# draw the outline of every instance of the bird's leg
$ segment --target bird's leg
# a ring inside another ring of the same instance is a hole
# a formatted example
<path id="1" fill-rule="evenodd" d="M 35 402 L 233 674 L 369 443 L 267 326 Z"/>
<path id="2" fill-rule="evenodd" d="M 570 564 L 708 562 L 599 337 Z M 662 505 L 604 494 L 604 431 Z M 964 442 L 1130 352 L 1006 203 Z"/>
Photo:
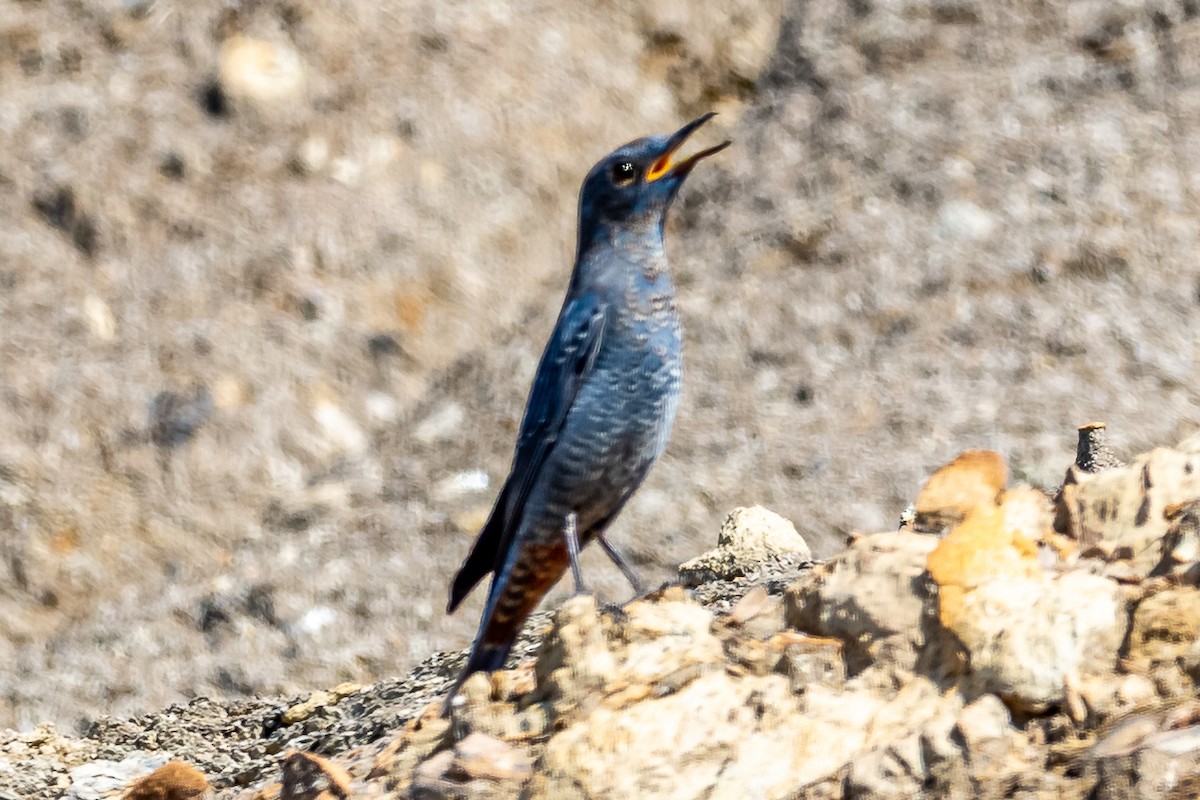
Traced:
<path id="1" fill-rule="evenodd" d="M 636 573 L 624 558 L 603 535 L 598 535 L 597 538 L 602 549 L 623 574 L 635 592 L 635 597 L 640 597 L 646 593 L 646 588 Z"/>
<path id="2" fill-rule="evenodd" d="M 585 594 L 579 563 L 580 548 L 577 529 L 577 516 L 575 512 L 571 512 L 567 516 L 565 521 L 564 532 L 570 564 L 573 576 L 576 594 Z"/>

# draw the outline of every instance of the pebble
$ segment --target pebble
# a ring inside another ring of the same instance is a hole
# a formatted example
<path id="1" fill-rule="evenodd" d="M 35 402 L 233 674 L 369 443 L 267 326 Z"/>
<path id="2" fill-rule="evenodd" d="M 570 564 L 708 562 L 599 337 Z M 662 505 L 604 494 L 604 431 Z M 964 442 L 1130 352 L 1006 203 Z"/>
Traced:
<path id="1" fill-rule="evenodd" d="M 445 405 L 428 416 L 417 425 L 413 432 L 414 437 L 421 443 L 427 444 L 452 438 L 460 428 L 465 418 L 465 412 L 461 405 L 452 402 Z"/>
<path id="2" fill-rule="evenodd" d="M 232 36 L 222 44 L 219 56 L 219 78 L 222 89 L 232 98 L 246 100 L 257 106 L 266 107 L 284 104 L 298 99 L 304 91 L 306 83 L 306 69 L 300 54 L 289 45 L 243 36 Z"/>
<path id="3" fill-rule="evenodd" d="M 484 491 L 489 487 L 490 481 L 489 475 L 485 471 L 478 469 L 474 469 L 457 473 L 438 482 L 434 488 L 434 497 L 443 502 L 450 501 L 466 495 Z"/>

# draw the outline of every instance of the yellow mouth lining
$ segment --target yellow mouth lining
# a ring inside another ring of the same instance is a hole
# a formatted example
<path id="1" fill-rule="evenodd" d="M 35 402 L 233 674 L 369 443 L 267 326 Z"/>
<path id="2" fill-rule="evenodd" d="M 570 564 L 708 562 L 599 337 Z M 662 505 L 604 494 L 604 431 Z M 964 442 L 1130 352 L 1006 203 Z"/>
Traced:
<path id="1" fill-rule="evenodd" d="M 646 174 L 645 178 L 647 182 L 652 182 L 660 178 L 668 172 L 671 166 L 671 162 L 670 153 L 659 158 L 651 167 Z"/>

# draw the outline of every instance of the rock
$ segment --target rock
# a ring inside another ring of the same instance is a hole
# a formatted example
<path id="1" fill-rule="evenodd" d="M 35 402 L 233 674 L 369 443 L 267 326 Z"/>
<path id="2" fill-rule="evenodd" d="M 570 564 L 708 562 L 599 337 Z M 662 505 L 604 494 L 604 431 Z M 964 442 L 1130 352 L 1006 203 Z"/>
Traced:
<path id="1" fill-rule="evenodd" d="M 843 692 L 819 687 L 808 693 L 805 699 L 805 714 L 840 724 L 857 743 L 858 751 L 845 767 L 847 784 L 853 796 L 892 798 L 920 796 L 927 777 L 921 743 L 925 735 L 949 736 L 949 728 L 962 706 L 962 698 L 954 693 L 944 695 L 932 681 L 918 677 L 897 689 L 883 690 L 862 680 L 851 681 Z"/>
<path id="2" fill-rule="evenodd" d="M 295 169 L 302 174 L 310 174 L 320 172 L 328 165 L 330 158 L 330 146 L 328 140 L 321 136 L 309 136 L 298 145 L 293 156 L 292 164 Z"/>
<path id="3" fill-rule="evenodd" d="M 1167 715 L 1158 714 L 1133 718 L 1120 731 L 1121 742 L 1109 741 L 1092 752 L 1097 777 L 1096 790 L 1092 796 L 1097 800 L 1164 800 L 1197 796 L 1200 791 L 1200 725 L 1193 724 L 1175 728 L 1170 727 Z"/>
<path id="4" fill-rule="evenodd" d="M 1192 585 L 1200 584 L 1200 500 L 1166 510 L 1170 525 L 1162 541 L 1160 551 L 1163 555 L 1160 561 L 1151 571 L 1151 575 L 1170 575 L 1184 583 Z"/>
<path id="5" fill-rule="evenodd" d="M 1194 454 L 1200 454 L 1200 430 L 1199 430 L 1184 438 L 1176 447 L 1176 450 L 1183 453 Z"/>
<path id="6" fill-rule="evenodd" d="M 116 336 L 116 321 L 108 304 L 102 299 L 95 295 L 88 295 L 83 302 L 83 313 L 93 335 L 100 341 L 110 341 Z"/>
<path id="7" fill-rule="evenodd" d="M 333 699 L 329 693 L 324 691 L 315 691 L 306 700 L 289 707 L 283 712 L 281 720 L 284 725 L 291 725 L 301 721 L 312 715 L 317 710 L 331 703 Z"/>
<path id="8" fill-rule="evenodd" d="M 926 506 L 952 508 L 964 516 L 928 556 L 928 571 L 937 587 L 939 621 L 957 638 L 969 660 L 967 681 L 978 690 L 995 693 L 1017 708 L 1040 711 L 1067 700 L 1068 684 L 1085 676 L 1105 674 L 1113 669 L 1127 626 L 1124 599 L 1116 582 L 1074 570 L 1053 578 L 1043 574 L 1038 543 L 1052 541 L 1050 510 L 1041 493 L 1022 486 L 993 496 L 1004 466 L 988 456 L 965 454 L 935 474 L 922 494 L 932 487 L 946 487 L 942 496 L 956 501 Z M 940 652 L 935 657 L 950 671 L 953 652 Z M 934 511 L 941 519 L 950 516 L 944 511 Z"/>
<path id="9" fill-rule="evenodd" d="M 779 670 L 790 678 L 792 691 L 802 695 L 809 686 L 817 685 L 838 688 L 844 685 L 846 678 L 846 669 L 841 642 L 835 638 L 798 635 L 786 642 Z"/>
<path id="10" fill-rule="evenodd" d="M 760 584 L 746 594 L 729 613 L 717 620 L 714 630 L 723 643 L 727 661 L 726 670 L 732 674 L 749 674 L 762 675 L 778 672 L 789 677 L 794 691 L 801 695 L 808 684 L 841 685 L 845 679 L 845 664 L 840 640 L 816 637 L 785 629 L 782 598 L 769 595 Z"/>
<path id="11" fill-rule="evenodd" d="M 477 732 L 471 734 L 456 744 L 452 750 L 442 752 L 421 764 L 414 777 L 410 796 L 417 799 L 424 798 L 461 797 L 475 799 L 514 797 L 531 773 L 531 759 L 523 750 L 490 736 Z"/>
<path id="12" fill-rule="evenodd" d="M 985 694 L 979 699 L 965 707 L 959 715 L 954 733 L 961 741 L 969 763 L 980 773 L 996 772 L 1003 764 L 1005 754 L 1010 747 L 1013 730 L 1009 711 L 996 695 Z"/>
<path id="13" fill-rule="evenodd" d="M 248 386 L 238 376 L 230 374 L 223 374 L 215 381 L 212 392 L 215 408 L 225 411 L 240 408 L 250 401 L 252 392 Z"/>
<path id="14" fill-rule="evenodd" d="M 483 492 L 489 487 L 490 479 L 485 471 L 476 469 L 460 472 L 443 479 L 436 484 L 431 494 L 441 502 L 451 502 L 465 495 Z"/>
<path id="15" fill-rule="evenodd" d="M 668 589 L 660 598 L 632 603 L 622 615 L 600 616 L 589 596 L 572 598 L 557 611 L 534 673 L 540 688 L 518 704 L 548 706 L 550 718 L 536 768 L 526 782 L 509 786 L 510 795 L 490 793 L 477 774 L 469 781 L 461 746 L 480 734 L 472 732 L 454 749 L 435 754 L 417 769 L 414 797 L 482 797 L 519 795 L 528 798 L 617 797 L 795 797 L 797 788 L 809 786 L 822 793 L 838 786 L 846 769 L 877 751 L 903 752 L 910 763 L 920 763 L 918 729 L 963 705 L 957 694 L 944 695 L 932 681 L 918 677 L 905 686 L 884 689 L 872 681 L 808 681 L 799 699 L 786 676 L 733 669 L 724 660 L 744 652 L 749 642 L 731 643 L 723 656 L 711 614 L 691 603 L 679 589 Z M 761 591 L 753 591 L 716 625 L 721 637 L 743 636 L 784 653 L 798 647 L 803 655 L 811 638 L 787 631 L 772 633 L 767 621 L 779 611 Z M 473 709 L 486 706 L 493 716 L 519 713 L 486 676 L 474 676 L 464 687 L 461 706 L 455 709 L 453 727 L 472 731 Z M 494 741 L 483 738 L 484 752 L 507 752 Z M 519 782 L 522 771 L 505 773 L 508 779 Z M 825 640 L 824 649 L 837 655 L 838 647 Z"/>
<path id="16" fill-rule="evenodd" d="M 691 601 L 680 588 L 671 588 L 656 602 L 636 601 L 626 606 L 619 629 L 606 625 L 596 610 L 594 598 L 583 596 L 571 598 L 555 613 L 555 623 L 538 656 L 535 673 L 559 719 L 568 719 L 598 704 L 613 709 L 650 695 L 672 693 L 704 672 L 721 669 L 725 659 L 721 642 L 712 632 L 713 617 L 709 611 Z"/>
<path id="17" fill-rule="evenodd" d="M 158 769 L 171 760 L 170 754 L 136 751 L 129 754 L 119 761 L 100 759 L 81 765 L 70 770 L 70 788 L 65 795 L 66 800 L 99 800 L 110 797 L 140 777 L 147 775 Z"/>
<path id="18" fill-rule="evenodd" d="M 205 795 L 210 788 L 207 780 L 203 774 L 193 766 L 183 761 L 171 761 L 130 785 L 123 800 L 197 800 Z"/>
<path id="19" fill-rule="evenodd" d="M 838 770 L 850 758 L 865 734 L 829 723 L 796 716 L 796 701 L 781 675 L 732 679 L 722 673 L 707 673 L 674 692 L 615 710 L 600 709 L 551 737 L 526 795 L 532 799 L 584 797 L 595 798 L 741 798 L 745 797 L 778 798 L 793 796 L 795 789 Z"/>
<path id="20" fill-rule="evenodd" d="M 468 778 L 496 781 L 514 781 L 526 779 L 531 774 L 531 763 L 529 757 L 508 744 L 486 735 L 478 733 L 473 733 L 456 744 L 454 750 L 454 767 Z"/>
<path id="21" fill-rule="evenodd" d="M 1145 576 L 1171 557 L 1170 552 L 1177 543 L 1169 533 L 1182 509 L 1200 500 L 1200 454 L 1158 447 L 1125 465 L 1090 474 L 1073 468 L 1060 494 L 1055 528 L 1080 541 L 1081 551 L 1129 561 L 1137 575 Z M 1103 543 L 1109 550 L 1090 550 Z"/>
<path id="22" fill-rule="evenodd" d="M 284 759 L 279 800 L 344 800 L 350 796 L 350 778 L 346 771 L 327 759 L 308 752 L 294 751 Z"/>
<path id="23" fill-rule="evenodd" d="M 1079 427 L 1075 467 L 1085 473 L 1092 474 L 1116 467 L 1123 466 L 1123 462 L 1118 459 L 1107 439 L 1107 425 L 1102 422 L 1094 422 Z"/>
<path id="24" fill-rule="evenodd" d="M 1128 248 L 1124 241 L 1125 236 L 1115 231 L 1106 231 L 1096 241 L 1079 241 L 1073 252 L 1063 262 L 1063 268 L 1068 274 L 1095 281 L 1102 281 L 1128 272 L 1130 260 Z"/>
<path id="25" fill-rule="evenodd" d="M 465 418 L 465 412 L 460 404 L 453 402 L 449 402 L 439 408 L 417 424 L 413 431 L 414 439 L 423 444 L 430 444 L 449 439 L 458 433 Z"/>
<path id="26" fill-rule="evenodd" d="M 412 782 L 415 767 L 432 754 L 449 744 L 450 721 L 440 715 L 440 703 L 433 703 L 426 707 L 423 712 L 407 723 L 400 734 L 376 756 L 367 779 L 382 779 L 387 789 L 401 793 L 407 790 Z"/>
<path id="27" fill-rule="evenodd" d="M 205 384 L 195 383 L 188 393 L 164 390 L 156 394 L 148 405 L 147 416 L 147 429 L 149 438 L 154 445 L 163 450 L 180 447 L 190 441 L 211 417 L 213 406 L 213 397 Z"/>
<path id="28" fill-rule="evenodd" d="M 727 516 L 719 534 L 717 547 L 681 565 L 679 571 L 681 581 L 687 585 L 696 585 L 713 580 L 726 580 L 755 573 L 765 562 L 787 558 L 798 562 L 811 560 L 811 551 L 791 522 L 760 506 L 736 508 Z"/>
<path id="29" fill-rule="evenodd" d="M 1007 468 L 1000 454 L 992 451 L 973 450 L 964 452 L 934 472 L 920 492 L 915 503 L 914 529 L 923 532 L 939 532 L 948 526 L 960 522 L 977 507 L 995 505 L 1007 481 Z"/>
<path id="30" fill-rule="evenodd" d="M 311 409 L 311 413 L 332 449 L 338 450 L 350 455 L 362 454 L 367 445 L 367 438 L 362 429 L 338 403 L 329 391 L 323 389 L 316 392 Z"/>
<path id="31" fill-rule="evenodd" d="M 1079 680 L 1077 688 L 1080 700 L 1084 703 L 1086 716 L 1081 715 L 1076 719 L 1093 727 L 1107 723 L 1113 719 L 1127 714 L 1136 709 L 1150 706 L 1156 699 L 1156 689 L 1154 683 L 1147 677 L 1137 674 L 1093 676 Z"/>
<path id="32" fill-rule="evenodd" d="M 879 750 L 870 751 L 852 761 L 845 780 L 851 797 L 868 797 L 874 800 L 903 800 L 921 796 L 924 770 L 919 736 L 913 735 Z"/>
<path id="33" fill-rule="evenodd" d="M 372 391 L 364 399 L 364 407 L 369 418 L 378 423 L 388 425 L 395 423 L 400 418 L 400 408 L 395 398 L 390 394 L 379 391 Z"/>
<path id="34" fill-rule="evenodd" d="M 928 558 L 928 568 L 931 576 L 938 586 L 939 617 L 943 625 L 956 632 L 960 617 L 964 613 L 963 600 L 966 593 L 992 580 L 1036 577 L 1041 574 L 1037 543 L 1043 521 L 1049 522 L 1037 514 L 1040 496 L 1030 490 L 1026 492 L 1006 493 L 1002 505 L 986 504 L 974 509 L 939 542 Z"/>
<path id="35" fill-rule="evenodd" d="M 785 595 L 786 619 L 790 626 L 818 636 L 835 638 L 843 642 L 848 673 L 855 674 L 876 661 L 886 649 L 891 665 L 911 670 L 926 639 L 926 628 L 936 617 L 936 588 L 926 572 L 926 561 L 938 542 L 936 538 L 905 531 L 860 537 L 841 555 L 817 569 L 808 577 L 789 589 Z"/>
<path id="36" fill-rule="evenodd" d="M 907 693 L 911 698 L 907 702 L 899 696 L 887 713 L 888 722 L 877 729 L 872 725 L 874 746 L 864 747 L 864 752 L 852 760 L 847 771 L 847 786 L 851 795 L 889 800 L 921 796 L 928 778 L 925 739 L 932 737 L 952 751 L 956 748 L 949 742 L 956 714 L 961 708 L 961 700 L 955 695 L 942 697 L 931 684 L 919 679 Z"/>
<path id="37" fill-rule="evenodd" d="M 250 800 L 280 800 L 280 795 L 282 791 L 282 783 L 275 782 L 261 788 L 251 795 Z"/>
<path id="38" fill-rule="evenodd" d="M 218 79 L 222 90 L 231 100 L 248 102 L 257 108 L 268 110 L 294 103 L 304 94 L 306 83 L 306 69 L 300 54 L 293 48 L 285 44 L 237 35 L 229 38 L 222 43 L 218 59 Z"/>
<path id="39" fill-rule="evenodd" d="M 983 239 L 989 236 L 996 226 L 996 217 L 969 200 L 955 200 L 943 204 L 939 210 L 938 219 L 940 229 L 950 237 L 964 239 Z"/>
<path id="40" fill-rule="evenodd" d="M 1065 700 L 1068 680 L 1113 671 L 1128 625 L 1124 596 L 1115 581 L 1082 572 L 1070 572 L 1053 579 L 1034 577 L 995 578 L 964 594 L 953 629 L 969 655 L 971 680 L 983 691 L 995 692 L 1016 708 L 1029 711 L 1042 711 Z"/>
<path id="41" fill-rule="evenodd" d="M 1032 747 L 1024 734 L 1012 726 L 1008 709 L 995 695 L 984 695 L 952 715 L 940 715 L 924 727 L 920 741 L 924 773 L 921 796 L 964 797 L 1046 796 L 1037 793 L 1047 778 L 1037 751 Z"/>
<path id="42" fill-rule="evenodd" d="M 42 724 L 29 731 L 0 730 L 0 775 L 4 780 L 4 790 L 10 792 L 12 797 L 35 797 L 38 793 L 53 789 L 59 797 L 73 781 L 69 772 L 97 758 L 95 743 L 87 740 L 74 739 L 61 735 L 52 725 Z"/>
<path id="43" fill-rule="evenodd" d="M 1188 586 L 1163 591 L 1141 600 L 1134 610 L 1128 645 L 1128 658 L 1145 670 L 1158 663 L 1184 659 L 1193 663 L 1200 662 L 1200 590 Z"/>
<path id="44" fill-rule="evenodd" d="M 790 631 L 783 631 L 784 625 L 781 599 L 776 596 L 770 596 L 765 588 L 759 584 L 746 593 L 729 613 L 716 621 L 714 631 L 722 641 L 729 668 L 740 668 L 759 675 L 776 671 L 788 647 L 796 641 L 808 638 Z"/>

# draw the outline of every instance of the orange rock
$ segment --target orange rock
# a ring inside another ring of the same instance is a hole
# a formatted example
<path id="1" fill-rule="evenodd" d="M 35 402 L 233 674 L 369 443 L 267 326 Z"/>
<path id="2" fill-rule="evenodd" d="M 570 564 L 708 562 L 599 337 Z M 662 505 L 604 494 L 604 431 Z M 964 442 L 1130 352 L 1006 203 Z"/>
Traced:
<path id="1" fill-rule="evenodd" d="M 55 555 L 64 556 L 71 554 L 78 549 L 80 542 L 80 536 L 77 528 L 73 526 L 69 526 L 55 530 L 51 537 L 50 548 Z"/>
<path id="2" fill-rule="evenodd" d="M 1021 515 L 1028 500 L 1018 494 L 1010 507 L 978 507 L 930 553 L 927 564 L 930 574 L 939 587 L 939 615 L 943 624 L 953 631 L 960 616 L 964 594 L 987 581 L 999 578 L 1024 578 L 1041 576 L 1041 569 L 1037 559 L 1037 539 L 1030 536 L 1028 531 L 1019 526 L 1010 527 Z"/>
<path id="3" fill-rule="evenodd" d="M 209 789 L 209 785 L 204 775 L 194 766 L 182 761 L 170 761 L 152 772 L 133 782 L 125 796 L 126 800 L 190 800 L 204 796 Z"/>
<path id="4" fill-rule="evenodd" d="M 928 566 L 930 573 L 939 586 L 958 586 L 967 590 L 995 577 L 1033 577 L 1041 572 L 1036 561 L 1037 542 L 1020 531 L 1006 528 L 1003 509 L 979 509 L 951 531 L 929 555 Z"/>
<path id="5" fill-rule="evenodd" d="M 1002 456 L 994 451 L 970 450 L 962 453 L 953 460 L 936 471 L 929 479 L 918 496 L 915 505 L 917 530 L 934 530 L 962 521 L 979 506 L 995 506 L 1007 479 L 1007 471 Z"/>

